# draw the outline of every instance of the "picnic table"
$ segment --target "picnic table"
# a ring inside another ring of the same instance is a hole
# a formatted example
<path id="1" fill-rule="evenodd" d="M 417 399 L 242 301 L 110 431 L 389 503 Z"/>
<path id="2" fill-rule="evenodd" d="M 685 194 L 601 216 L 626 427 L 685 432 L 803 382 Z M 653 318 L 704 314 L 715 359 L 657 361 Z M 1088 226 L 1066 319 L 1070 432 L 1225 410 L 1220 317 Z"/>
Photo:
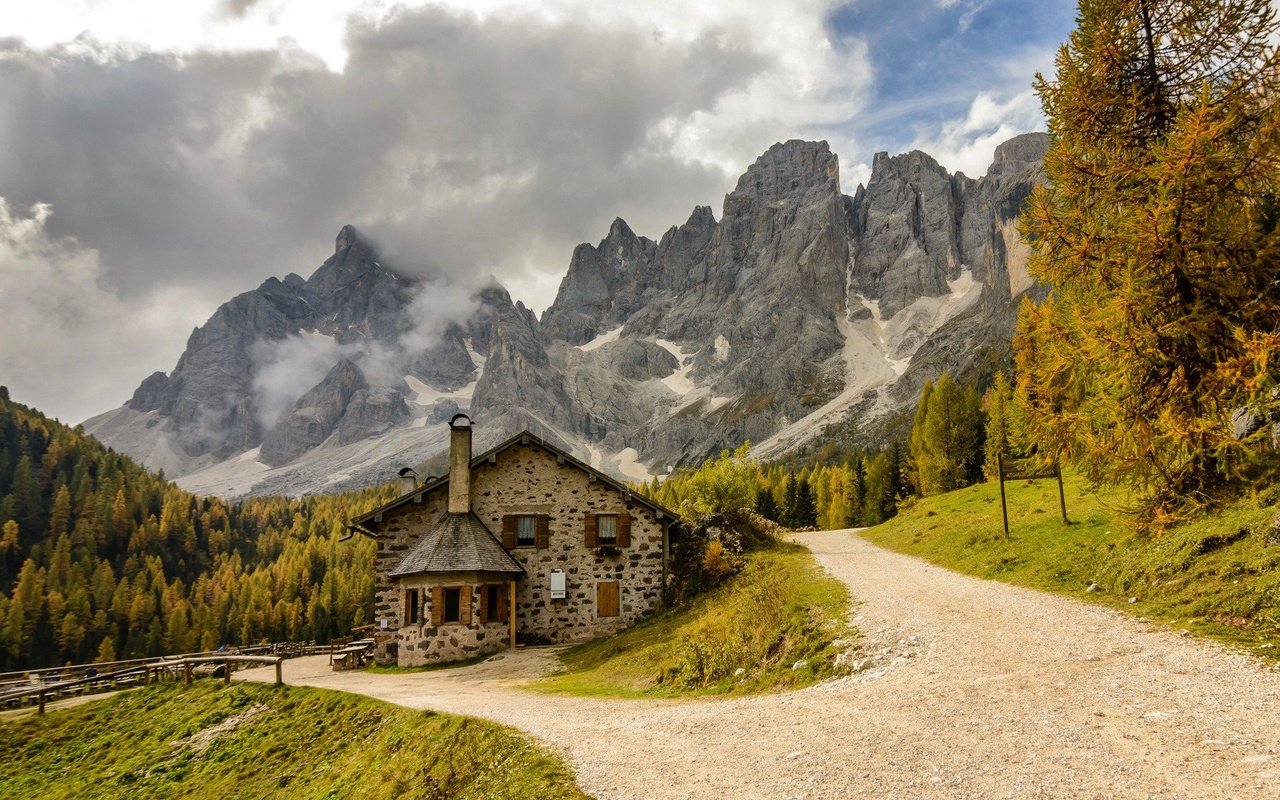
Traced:
<path id="1" fill-rule="evenodd" d="M 365 667 L 373 653 L 376 642 L 371 638 L 355 640 L 332 653 L 331 661 L 334 671 L 357 669 Z"/>

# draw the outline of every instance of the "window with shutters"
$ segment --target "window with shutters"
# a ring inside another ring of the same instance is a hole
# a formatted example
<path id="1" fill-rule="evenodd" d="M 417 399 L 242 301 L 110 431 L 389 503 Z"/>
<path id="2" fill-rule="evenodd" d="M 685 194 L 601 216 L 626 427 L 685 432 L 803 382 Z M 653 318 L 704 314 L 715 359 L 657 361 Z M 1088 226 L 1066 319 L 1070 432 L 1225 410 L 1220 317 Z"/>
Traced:
<path id="1" fill-rule="evenodd" d="M 405 604 L 405 613 L 404 617 L 407 624 L 416 624 L 420 622 L 420 612 L 419 593 L 417 589 L 410 589 L 406 591 Z"/>
<path id="2" fill-rule="evenodd" d="M 455 623 L 460 621 L 461 617 L 461 589 L 458 587 L 446 587 L 443 591 L 443 608 L 442 621 L 445 623 Z"/>
<path id="3" fill-rule="evenodd" d="M 504 601 L 503 586 L 495 584 L 482 587 L 483 592 L 484 608 L 481 621 L 485 623 L 501 621 L 503 617 Z"/>
<path id="4" fill-rule="evenodd" d="M 618 538 L 618 516 L 615 514 L 598 514 L 596 517 L 596 527 L 597 543 L 600 545 L 616 545 Z"/>
<path id="5" fill-rule="evenodd" d="M 537 541 L 537 519 L 535 515 L 516 515 L 516 522 L 517 534 L 516 541 L 516 545 L 522 547 L 532 547 L 536 545 Z"/>

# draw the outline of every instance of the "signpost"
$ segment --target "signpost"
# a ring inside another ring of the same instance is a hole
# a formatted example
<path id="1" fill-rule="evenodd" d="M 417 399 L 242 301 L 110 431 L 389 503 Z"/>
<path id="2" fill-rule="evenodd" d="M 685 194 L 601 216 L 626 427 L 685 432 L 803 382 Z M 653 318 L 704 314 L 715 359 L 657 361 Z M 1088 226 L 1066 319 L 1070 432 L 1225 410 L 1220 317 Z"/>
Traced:
<path id="1" fill-rule="evenodd" d="M 1038 466 L 1033 459 L 1016 460 L 1007 468 L 1002 455 L 997 451 L 997 464 L 999 475 L 1004 537 L 1009 538 L 1009 524 L 1006 497 L 1005 480 L 1028 480 L 1053 477 L 1057 482 L 1060 505 L 1060 514 L 1064 525 L 1070 524 L 1067 515 L 1060 463 L 1055 461 L 1051 467 Z"/>

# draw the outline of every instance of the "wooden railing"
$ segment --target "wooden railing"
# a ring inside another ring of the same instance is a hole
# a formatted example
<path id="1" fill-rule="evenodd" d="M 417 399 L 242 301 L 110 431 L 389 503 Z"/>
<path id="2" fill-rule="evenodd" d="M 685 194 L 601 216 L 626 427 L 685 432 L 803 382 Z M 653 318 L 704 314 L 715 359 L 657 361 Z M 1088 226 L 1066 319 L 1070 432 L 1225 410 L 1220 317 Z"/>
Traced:
<path id="1" fill-rule="evenodd" d="M 276 668 L 276 685 L 283 685 L 282 664 L 284 658 L 308 655 L 331 655 L 343 645 L 286 642 L 238 648 L 231 651 L 208 651 L 144 659 L 134 659 L 0 673 L 0 708 L 17 705 L 29 700 L 35 700 L 42 714 L 48 698 L 110 690 L 121 686 L 146 685 L 163 677 L 177 679 L 180 674 L 188 685 L 193 677 L 192 667 L 208 664 L 222 664 L 224 682 L 229 683 L 233 664 L 273 664 Z"/>

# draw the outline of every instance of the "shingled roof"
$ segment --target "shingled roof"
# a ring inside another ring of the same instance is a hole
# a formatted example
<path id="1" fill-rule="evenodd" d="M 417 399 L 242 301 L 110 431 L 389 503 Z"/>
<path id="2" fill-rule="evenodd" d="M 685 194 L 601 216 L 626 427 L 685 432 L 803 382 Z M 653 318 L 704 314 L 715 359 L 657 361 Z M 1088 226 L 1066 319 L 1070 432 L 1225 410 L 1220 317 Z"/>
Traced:
<path id="1" fill-rule="evenodd" d="M 469 572 L 473 571 L 523 573 L 523 569 L 507 552 L 479 518 L 469 513 L 446 513 L 420 538 L 390 573 L 392 577 L 431 572 Z"/>
<path id="2" fill-rule="evenodd" d="M 470 460 L 470 465 L 472 469 L 486 462 L 493 462 L 497 455 L 517 445 L 533 444 L 549 452 L 559 460 L 593 476 L 598 481 L 614 488 L 632 501 L 649 508 L 659 518 L 676 519 L 675 513 L 641 494 L 635 493 L 629 486 L 594 468 L 529 431 L 525 430 Z M 380 522 L 383 514 L 411 502 L 448 485 L 448 474 L 430 481 L 377 508 L 355 518 L 351 521 L 353 526 L 363 526 Z"/>

